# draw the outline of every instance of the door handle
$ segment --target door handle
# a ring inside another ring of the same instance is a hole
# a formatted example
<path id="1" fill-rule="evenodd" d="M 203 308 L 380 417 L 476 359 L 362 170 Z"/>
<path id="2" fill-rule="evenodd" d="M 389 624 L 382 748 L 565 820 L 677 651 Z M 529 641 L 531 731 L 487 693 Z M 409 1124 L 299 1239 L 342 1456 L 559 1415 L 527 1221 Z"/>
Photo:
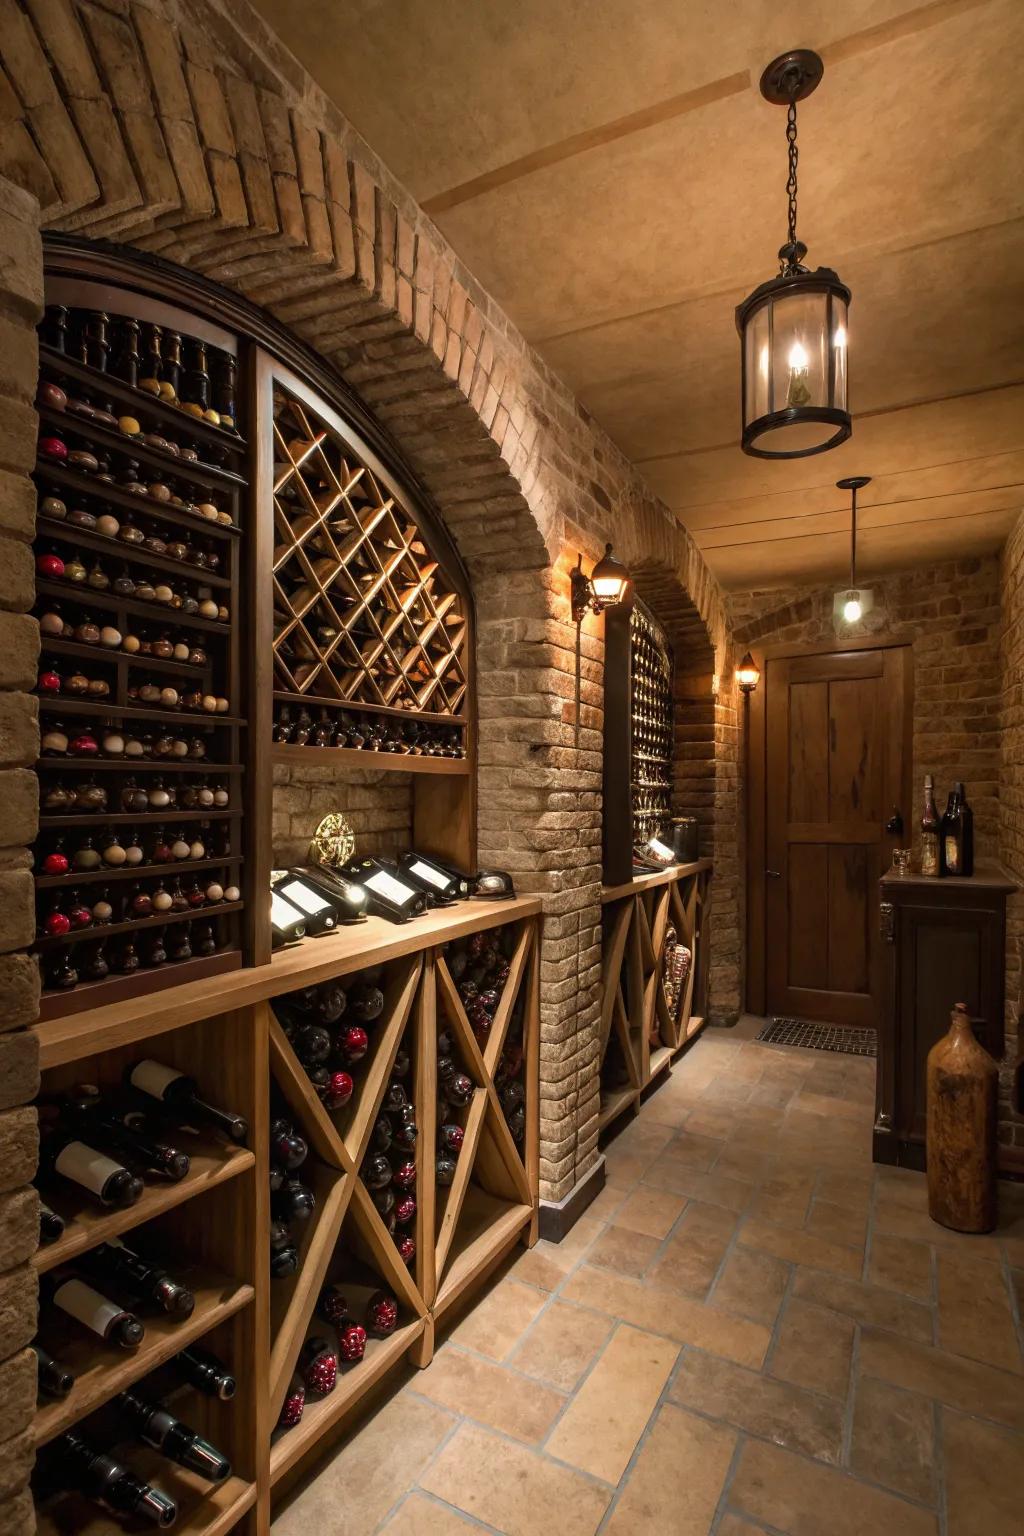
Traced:
<path id="1" fill-rule="evenodd" d="M 777 880 L 781 878 L 781 872 L 777 870 L 766 868 L 765 873 L 766 877 Z"/>

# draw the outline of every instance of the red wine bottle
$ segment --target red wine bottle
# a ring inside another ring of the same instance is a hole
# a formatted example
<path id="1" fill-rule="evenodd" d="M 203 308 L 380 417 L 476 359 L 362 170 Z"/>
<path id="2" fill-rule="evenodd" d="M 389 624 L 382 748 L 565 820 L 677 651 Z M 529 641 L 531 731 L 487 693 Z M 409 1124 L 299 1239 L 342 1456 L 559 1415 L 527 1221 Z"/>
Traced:
<path id="1" fill-rule="evenodd" d="M 136 1478 L 111 1456 L 98 1450 L 73 1432 L 67 1432 L 57 1439 L 45 1457 L 43 1476 L 47 1489 L 63 1488 L 76 1491 L 115 1515 L 135 1517 L 162 1528 L 172 1525 L 177 1515 L 177 1505 L 159 1490 Z"/>
<path id="2" fill-rule="evenodd" d="M 30 1345 L 36 1356 L 38 1371 L 38 1389 L 41 1394 L 60 1401 L 67 1397 L 74 1383 L 74 1376 L 68 1371 L 36 1341 Z"/>
<path id="3" fill-rule="evenodd" d="M 300 1167 L 306 1158 L 308 1150 L 306 1141 L 296 1133 L 293 1125 L 286 1119 L 275 1119 L 270 1126 L 270 1158 L 287 1172 L 293 1172 Z"/>
<path id="4" fill-rule="evenodd" d="M 65 1229 L 65 1223 L 64 1218 L 54 1211 L 44 1202 L 40 1201 L 40 1245 L 45 1246 L 53 1244 L 62 1236 Z"/>
<path id="5" fill-rule="evenodd" d="M 157 1450 L 170 1460 L 212 1483 L 223 1482 L 230 1474 L 232 1465 L 224 1455 L 189 1426 L 176 1418 L 161 1405 L 153 1402 L 133 1391 L 124 1391 L 115 1400 L 116 1406 L 141 1441 Z"/>
<path id="6" fill-rule="evenodd" d="M 89 1193 L 103 1206 L 126 1207 L 133 1205 L 144 1192 L 144 1184 L 139 1176 L 64 1129 L 54 1128 L 43 1140 L 40 1151 L 40 1170 L 45 1174 L 56 1174 L 71 1181 Z"/>
<path id="7" fill-rule="evenodd" d="M 188 1174 L 190 1167 L 188 1154 L 155 1137 L 147 1135 L 141 1115 L 123 1120 L 115 1108 L 104 1102 L 99 1090 L 94 1085 L 80 1085 L 71 1096 L 61 1102 L 61 1116 L 77 1133 L 88 1136 L 102 1148 L 125 1156 L 148 1172 L 162 1175 L 172 1182 L 178 1182 Z"/>
<path id="8" fill-rule="evenodd" d="M 176 1069 L 151 1060 L 143 1060 L 126 1069 L 125 1080 L 135 1090 L 161 1103 L 173 1114 L 184 1120 L 214 1126 L 234 1141 L 243 1142 L 248 1134 L 248 1124 L 242 1116 L 221 1109 L 200 1098 L 195 1081 Z"/>
<path id="9" fill-rule="evenodd" d="M 145 1334 L 144 1326 L 136 1316 L 105 1296 L 81 1279 L 70 1277 L 52 1281 L 48 1289 L 48 1300 L 54 1305 L 105 1341 L 127 1348 L 135 1348 L 140 1344 Z"/>
<path id="10" fill-rule="evenodd" d="M 234 1397 L 237 1389 L 236 1379 L 213 1353 L 198 1346 L 191 1346 L 174 1357 L 179 1370 L 189 1384 L 209 1396 L 225 1401 Z"/>
<path id="11" fill-rule="evenodd" d="M 86 1253 L 76 1262 L 89 1277 L 125 1293 L 134 1299 L 151 1303 L 177 1319 L 184 1320 L 192 1315 L 195 1303 L 192 1291 L 171 1279 L 165 1270 L 145 1258 L 116 1237 L 111 1237 L 104 1243 Z"/>

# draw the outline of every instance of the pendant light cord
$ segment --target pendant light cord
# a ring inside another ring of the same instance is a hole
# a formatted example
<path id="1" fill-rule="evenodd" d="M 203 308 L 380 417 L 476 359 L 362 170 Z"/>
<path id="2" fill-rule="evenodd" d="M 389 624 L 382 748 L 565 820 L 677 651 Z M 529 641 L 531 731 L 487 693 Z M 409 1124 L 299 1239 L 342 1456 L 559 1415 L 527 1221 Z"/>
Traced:
<path id="1" fill-rule="evenodd" d="M 856 543 L 857 521 L 857 490 L 855 486 L 851 492 L 851 555 L 850 586 L 852 590 L 856 587 Z"/>
<path id="2" fill-rule="evenodd" d="M 796 101 L 792 100 L 788 106 L 786 136 L 788 147 L 788 177 L 786 187 L 788 202 L 788 242 L 790 246 L 795 244 L 797 237 L 797 181 L 798 159 L 797 132 L 797 110 Z"/>

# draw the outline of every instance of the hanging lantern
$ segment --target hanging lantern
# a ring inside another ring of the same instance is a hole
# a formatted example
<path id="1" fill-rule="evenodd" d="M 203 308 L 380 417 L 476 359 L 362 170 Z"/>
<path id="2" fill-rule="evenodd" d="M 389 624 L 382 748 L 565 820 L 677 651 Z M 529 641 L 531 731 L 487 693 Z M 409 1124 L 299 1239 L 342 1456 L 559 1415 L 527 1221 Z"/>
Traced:
<path id="1" fill-rule="evenodd" d="M 742 374 L 742 448 L 745 453 L 764 458 L 783 459 L 809 456 L 839 445 L 851 435 L 851 418 L 847 406 L 847 319 L 851 293 L 833 270 L 824 267 L 811 271 L 802 264 L 808 248 L 797 238 L 797 102 L 811 94 L 821 79 L 824 64 L 816 53 L 798 49 L 774 60 L 761 75 L 760 90 L 769 103 L 787 105 L 788 181 L 788 236 L 779 253 L 780 275 L 756 288 L 735 310 L 741 344 Z"/>

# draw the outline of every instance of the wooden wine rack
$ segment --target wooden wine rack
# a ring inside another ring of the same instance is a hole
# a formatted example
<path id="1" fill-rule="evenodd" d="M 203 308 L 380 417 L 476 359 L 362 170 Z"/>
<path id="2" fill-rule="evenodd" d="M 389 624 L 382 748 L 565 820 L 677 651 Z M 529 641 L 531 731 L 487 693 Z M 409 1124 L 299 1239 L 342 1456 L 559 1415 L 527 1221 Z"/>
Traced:
<path id="1" fill-rule="evenodd" d="M 179 1324 L 147 1321 L 146 1339 L 135 1353 L 100 1345 L 81 1351 L 79 1381 L 65 1402 L 41 1406 L 35 1425 L 40 1445 L 72 1424 L 108 1438 L 132 1468 L 148 1474 L 182 1503 L 176 1528 L 187 1536 L 267 1536 L 273 1490 L 291 1482 L 357 1414 L 373 1389 L 406 1360 L 423 1367 L 432 1357 L 436 1328 L 459 1310 L 517 1241 L 535 1242 L 538 1187 L 539 901 L 518 899 L 492 905 L 470 902 L 427 914 L 400 928 L 375 918 L 278 952 L 269 964 L 37 1026 L 45 1095 L 65 1090 L 86 1075 L 101 1085 L 115 1085 L 130 1062 L 150 1056 L 193 1075 L 211 1098 L 246 1115 L 251 1129 L 247 1146 L 228 1146 L 208 1136 L 182 1138 L 193 1164 L 181 1184 L 149 1184 L 139 1203 L 127 1210 L 103 1211 L 48 1183 L 45 1197 L 68 1223 L 61 1239 L 34 1256 L 39 1271 L 51 1269 L 111 1236 L 141 1230 L 143 1239 L 195 1266 L 198 1303 L 191 1319 Z M 356 1072 L 356 1093 L 345 1108 L 330 1114 L 319 1100 L 272 1010 L 275 998 L 335 977 L 353 979 L 370 965 L 384 967 L 385 1011 L 370 1028 L 371 1048 Z M 233 1459 L 229 1483 L 213 1489 L 137 1447 L 118 1444 L 107 1406 L 118 1392 L 139 1381 L 156 1397 L 173 1386 L 172 1356 L 190 1340 L 214 1350 L 238 1379 L 238 1395 L 223 1404 L 178 1387 L 168 1405 Z M 383 1286 L 399 1300 L 399 1326 L 389 1338 L 369 1339 L 363 1361 L 341 1370 L 333 1393 L 308 1403 L 296 1427 L 275 1430 L 278 1410 L 308 1334 L 330 1332 L 313 1314 L 317 1295 L 326 1277 L 341 1280 L 356 1318 L 372 1289 Z M 359 1173 L 399 1045 L 409 1051 L 418 1128 L 414 1266 L 406 1269 Z M 290 1279 L 269 1278 L 269 1129 L 272 1102 L 282 1104 L 311 1149 L 299 1175 L 317 1194 L 317 1209 L 302 1242 L 300 1270 Z M 483 1050 L 479 1047 L 447 963 L 448 945 L 502 927 L 509 968 Z M 475 1084 L 453 1182 L 435 1190 L 438 1027 L 449 1031 L 459 1063 Z M 61 1496 L 38 1506 L 42 1536 L 116 1536 L 124 1527 L 74 1496 Z M 507 1128 L 494 1075 L 510 1031 L 522 1037 L 526 1129 L 521 1153 Z M 43 1339 L 54 1342 L 52 1319 L 47 1318 Z"/>
<path id="2" fill-rule="evenodd" d="M 616 887 L 605 887 L 602 894 L 603 928 L 601 1043 L 601 1103 L 599 1122 L 602 1131 L 626 1111 L 637 1112 L 643 1092 L 704 1027 L 710 938 L 711 860 L 705 859 L 636 878 Z M 681 994 L 671 1008 L 665 981 L 667 939 L 671 931 L 690 951 L 690 963 Z"/>
<path id="3" fill-rule="evenodd" d="M 634 849 L 645 846 L 652 836 L 666 837 L 671 816 L 673 761 L 673 658 L 670 645 L 655 618 L 635 596 L 631 603 L 610 608 L 605 614 L 605 719 L 603 773 L 603 870 L 605 883 L 620 884 L 632 877 Z"/>

